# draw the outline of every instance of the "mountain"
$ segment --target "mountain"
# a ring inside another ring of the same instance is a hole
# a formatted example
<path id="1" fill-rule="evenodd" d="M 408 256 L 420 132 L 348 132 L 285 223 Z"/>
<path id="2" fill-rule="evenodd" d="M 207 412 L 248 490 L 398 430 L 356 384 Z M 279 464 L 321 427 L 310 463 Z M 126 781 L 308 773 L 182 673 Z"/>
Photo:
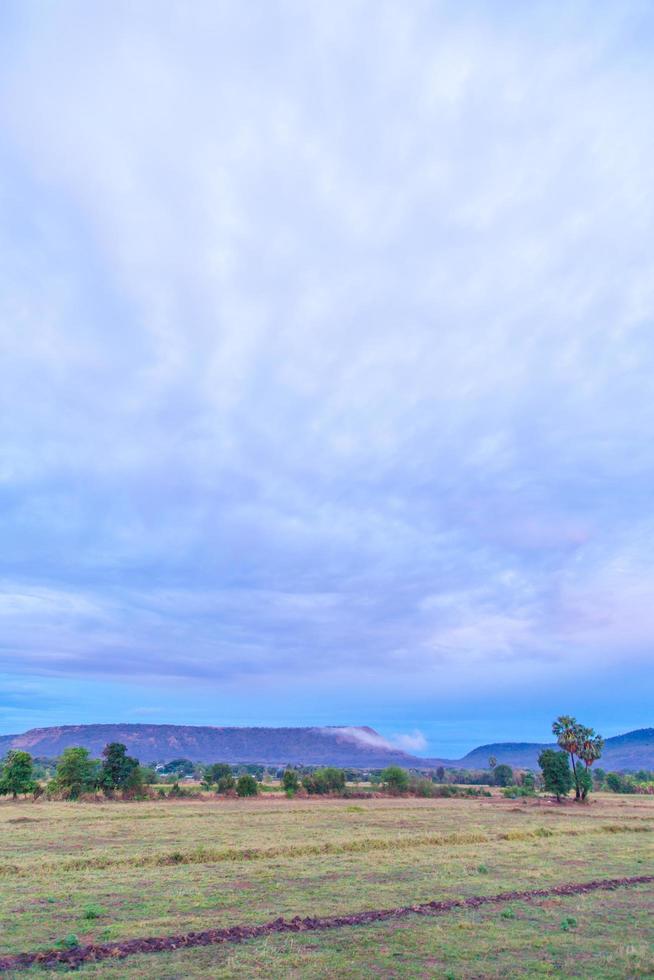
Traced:
<path id="1" fill-rule="evenodd" d="M 107 743 L 114 741 L 125 743 L 130 753 L 145 763 L 183 758 L 199 762 L 260 763 L 279 765 L 290 763 L 310 765 L 335 765 L 365 768 L 378 768 L 393 764 L 409 767 L 419 762 L 414 757 L 394 748 L 372 729 L 367 727 L 252 728 L 135 724 L 107 724 L 34 729 L 20 735 L 0 736 L 0 757 L 12 748 L 25 750 L 37 757 L 55 758 L 69 746 L 82 746 L 98 757 Z"/>
<path id="2" fill-rule="evenodd" d="M 601 759 L 597 765 L 608 771 L 634 771 L 640 769 L 654 770 L 654 728 L 645 728 L 606 739 Z M 543 748 L 557 748 L 556 744 L 526 743 L 494 743 L 475 748 L 455 764 L 463 768 L 487 768 L 489 756 L 494 756 L 498 763 L 505 763 L 517 767 L 536 769 L 538 756 Z"/>
<path id="3" fill-rule="evenodd" d="M 130 753 L 145 763 L 170 761 L 175 758 L 185 758 L 200 762 L 260 763 L 272 765 L 296 764 L 315 765 L 333 765 L 372 769 L 394 764 L 409 768 L 432 769 L 439 766 L 474 769 L 487 769 L 489 756 L 516 767 L 537 769 L 537 757 L 543 748 L 556 746 L 544 743 L 510 742 L 488 744 L 478 747 L 459 760 L 420 758 L 396 749 L 370 727 L 247 728 L 225 727 L 133 724 L 107 725 L 85 725 L 35 729 L 19 735 L 0 736 L 0 758 L 12 748 L 28 750 L 33 756 L 55 758 L 68 746 L 84 746 L 95 756 L 99 756 L 107 742 L 118 741 L 127 745 Z M 647 728 L 608 738 L 599 765 L 606 770 L 654 770 L 654 728 Z"/>

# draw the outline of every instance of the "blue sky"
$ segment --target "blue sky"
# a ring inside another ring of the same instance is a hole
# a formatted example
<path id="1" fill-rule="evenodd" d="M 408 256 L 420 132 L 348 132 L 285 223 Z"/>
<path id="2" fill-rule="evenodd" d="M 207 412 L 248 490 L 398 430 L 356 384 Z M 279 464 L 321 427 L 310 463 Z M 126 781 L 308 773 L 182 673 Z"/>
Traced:
<path id="1" fill-rule="evenodd" d="M 654 178 L 654 11 L 650 3 L 251 2 L 20 2 L 2 4 L 0 40 L 0 733 L 65 722 L 126 721 L 226 724 L 370 724 L 401 745 L 432 754 L 456 754 L 489 739 L 546 739 L 553 715 L 572 711 L 607 734 L 651 724 L 654 693 L 654 388 Z"/>

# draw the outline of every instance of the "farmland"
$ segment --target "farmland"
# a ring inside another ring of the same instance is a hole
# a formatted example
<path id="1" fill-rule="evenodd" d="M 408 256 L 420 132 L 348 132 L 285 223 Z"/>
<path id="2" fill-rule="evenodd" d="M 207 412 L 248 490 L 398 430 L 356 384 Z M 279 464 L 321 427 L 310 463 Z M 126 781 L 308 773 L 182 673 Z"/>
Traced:
<path id="1" fill-rule="evenodd" d="M 289 799 L 267 795 L 254 800 L 203 799 L 129 803 L 6 802 L 0 805 L 0 957 L 74 944 L 122 944 L 141 937 L 178 935 L 224 927 L 258 925 L 283 917 L 326 917 L 533 890 L 551 891 L 561 885 L 654 875 L 654 798 L 598 794 L 589 805 L 557 805 L 544 800 L 375 798 L 369 799 Z M 437 915 L 405 914 L 366 924 L 298 932 L 273 932 L 238 944 L 231 942 L 83 963 L 81 973 L 120 977 L 330 977 L 654 976 L 654 886 L 652 882 L 578 894 L 559 894 L 456 907 Z"/>

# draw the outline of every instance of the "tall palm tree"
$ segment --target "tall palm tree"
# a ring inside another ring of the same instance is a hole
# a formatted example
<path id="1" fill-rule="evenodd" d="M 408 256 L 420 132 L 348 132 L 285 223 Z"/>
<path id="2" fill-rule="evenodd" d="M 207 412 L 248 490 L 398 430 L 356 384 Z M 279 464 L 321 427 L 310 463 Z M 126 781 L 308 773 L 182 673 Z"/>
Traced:
<path id="1" fill-rule="evenodd" d="M 591 728 L 584 728 L 577 753 L 584 763 L 587 769 L 591 767 L 593 762 L 600 758 L 604 747 L 604 739 Z"/>
<path id="2" fill-rule="evenodd" d="M 592 784 L 589 770 L 592 765 L 601 755 L 604 745 L 604 741 L 602 737 L 595 733 L 594 729 L 583 726 L 579 726 L 579 737 L 577 754 L 584 763 L 585 767 L 585 779 L 581 781 L 581 797 L 584 801 Z"/>
<path id="3" fill-rule="evenodd" d="M 575 784 L 575 797 L 578 801 L 581 795 L 579 781 L 575 761 L 575 754 L 578 754 L 580 739 L 582 735 L 581 727 L 573 716 L 564 716 L 557 717 L 552 726 L 552 730 L 557 739 L 559 746 L 570 755 Z"/>

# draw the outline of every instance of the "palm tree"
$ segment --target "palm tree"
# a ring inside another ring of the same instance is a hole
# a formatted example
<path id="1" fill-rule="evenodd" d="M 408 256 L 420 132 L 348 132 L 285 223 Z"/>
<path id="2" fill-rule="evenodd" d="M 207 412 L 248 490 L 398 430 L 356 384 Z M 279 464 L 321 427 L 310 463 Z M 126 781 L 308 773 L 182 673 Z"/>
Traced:
<path id="1" fill-rule="evenodd" d="M 584 763 L 587 771 L 591 767 L 594 762 L 601 757 L 604 745 L 604 739 L 591 728 L 584 728 L 578 750 L 578 754 Z"/>
<path id="2" fill-rule="evenodd" d="M 575 759 L 575 754 L 578 754 L 580 741 L 583 735 L 582 728 L 573 716 L 559 716 L 552 725 L 552 730 L 557 739 L 559 746 L 570 755 L 575 784 L 575 797 L 578 801 L 581 796 L 579 781 L 576 768 Z"/>

